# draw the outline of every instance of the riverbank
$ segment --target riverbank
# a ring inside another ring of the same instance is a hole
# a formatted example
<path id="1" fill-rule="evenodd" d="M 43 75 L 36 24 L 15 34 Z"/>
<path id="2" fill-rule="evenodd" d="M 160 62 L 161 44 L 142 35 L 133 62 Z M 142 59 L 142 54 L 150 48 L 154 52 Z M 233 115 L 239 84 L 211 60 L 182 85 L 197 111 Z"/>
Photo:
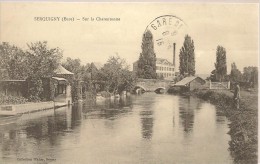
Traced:
<path id="1" fill-rule="evenodd" d="M 69 105 L 68 104 L 64 102 L 60 102 L 48 101 L 46 102 L 32 102 L 21 104 L 14 104 L 4 105 L 0 105 L 0 111 L 3 112 L 14 111 L 14 113 L 19 114 L 31 113 L 40 111 L 52 109 L 61 107 Z"/>
<path id="2" fill-rule="evenodd" d="M 258 95 L 257 91 L 250 91 L 252 92 L 245 91 L 241 91 L 241 98 L 240 109 L 238 110 L 234 107 L 233 100 L 233 95 L 230 91 L 224 90 L 202 90 L 198 91 L 193 91 L 191 94 L 210 102 L 218 107 L 216 108 L 221 111 L 230 121 L 230 129 L 229 133 L 231 137 L 231 141 L 229 142 L 231 154 L 233 156 L 235 163 L 257 163 L 258 154 L 258 137 L 257 133 L 258 127 Z"/>

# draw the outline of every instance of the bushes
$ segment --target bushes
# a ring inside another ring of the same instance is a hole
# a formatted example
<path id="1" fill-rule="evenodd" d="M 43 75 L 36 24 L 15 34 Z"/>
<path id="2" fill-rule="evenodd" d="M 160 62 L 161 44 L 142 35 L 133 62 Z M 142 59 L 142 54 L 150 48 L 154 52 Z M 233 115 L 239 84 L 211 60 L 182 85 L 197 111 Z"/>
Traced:
<path id="1" fill-rule="evenodd" d="M 27 102 L 29 101 L 27 99 L 23 97 L 13 96 L 8 96 L 1 94 L 0 95 L 0 105 L 4 105 L 15 104 L 23 104 Z"/>
<path id="2" fill-rule="evenodd" d="M 224 93 L 220 93 L 210 90 L 204 91 L 206 90 L 199 90 L 201 91 L 196 91 L 195 94 L 196 96 L 205 100 L 208 100 L 214 104 L 218 105 L 219 106 L 229 106 L 233 104 L 233 100 L 232 97 L 229 96 Z"/>

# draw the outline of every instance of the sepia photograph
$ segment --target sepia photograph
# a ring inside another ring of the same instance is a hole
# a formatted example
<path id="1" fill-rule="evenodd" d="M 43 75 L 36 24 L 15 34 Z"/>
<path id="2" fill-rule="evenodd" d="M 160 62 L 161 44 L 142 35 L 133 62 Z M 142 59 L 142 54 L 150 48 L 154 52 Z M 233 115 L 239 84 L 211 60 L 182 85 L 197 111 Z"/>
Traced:
<path id="1" fill-rule="evenodd" d="M 8 2 L 0 1 L 0 164 L 7 164 L 206 164 L 258 164 L 258 85 L 259 53 L 259 2 L 214 2 L 120 2 L 35 2 L 31 1 L 21 2 Z"/>

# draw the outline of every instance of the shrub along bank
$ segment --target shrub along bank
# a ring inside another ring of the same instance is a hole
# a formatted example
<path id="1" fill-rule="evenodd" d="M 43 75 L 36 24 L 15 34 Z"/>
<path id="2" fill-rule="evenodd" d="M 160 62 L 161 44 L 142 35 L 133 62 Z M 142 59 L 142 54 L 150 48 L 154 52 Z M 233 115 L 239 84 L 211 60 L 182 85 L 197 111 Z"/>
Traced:
<path id="1" fill-rule="evenodd" d="M 4 105 L 17 104 L 23 104 L 27 102 L 29 101 L 25 98 L 20 96 L 9 96 L 1 94 L 0 95 L 0 105 Z"/>
<path id="2" fill-rule="evenodd" d="M 233 101 L 233 94 L 228 91 L 219 91 L 203 90 L 195 91 L 191 94 L 208 101 L 217 106 L 217 109 L 222 111 L 225 115 L 230 121 L 230 130 L 228 133 L 231 137 L 231 141 L 229 142 L 231 154 L 235 161 L 235 163 L 257 163 L 258 143 L 257 129 L 258 117 L 258 109 L 257 105 L 258 101 L 257 92 L 251 93 L 245 91 L 241 91 L 241 98 L 240 109 L 235 109 Z"/>

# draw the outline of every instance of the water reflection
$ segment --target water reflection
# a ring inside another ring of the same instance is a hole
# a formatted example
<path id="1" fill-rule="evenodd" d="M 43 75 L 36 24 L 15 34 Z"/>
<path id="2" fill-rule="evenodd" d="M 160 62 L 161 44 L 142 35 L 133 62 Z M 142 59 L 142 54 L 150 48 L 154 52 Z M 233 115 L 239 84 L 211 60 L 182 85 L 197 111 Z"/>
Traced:
<path id="1" fill-rule="evenodd" d="M 153 108 L 154 102 L 154 97 L 149 96 L 149 94 L 145 94 L 147 95 L 143 95 L 141 98 L 137 97 L 139 98 L 136 103 L 140 104 L 141 105 L 140 108 L 141 109 L 139 113 L 141 121 L 142 131 L 142 138 L 145 139 L 151 139 L 153 134 L 153 130 L 154 118 L 153 114 L 154 114 Z M 149 101 L 146 100 L 149 99 Z"/>
<path id="2" fill-rule="evenodd" d="M 95 103 L 87 101 L 83 102 L 83 109 L 82 111 L 84 115 L 84 119 L 91 118 L 97 118 L 108 119 L 113 120 L 117 118 L 121 115 L 123 115 L 131 111 L 132 107 L 132 101 L 131 97 L 126 97 L 125 95 L 125 97 L 109 99 L 107 99 L 100 101 L 96 101 Z"/>
<path id="3" fill-rule="evenodd" d="M 224 116 L 217 112 L 213 106 L 207 103 L 192 97 L 183 97 L 168 95 L 148 94 L 150 93 L 139 96 L 124 97 L 120 99 L 107 99 L 100 101 L 90 102 L 86 101 L 80 102 L 72 106 L 23 115 L 19 121 L 15 124 L 0 126 L 0 163 L 16 163 L 18 157 L 29 158 L 37 157 L 47 158 L 45 157 L 57 159 L 57 163 L 164 163 L 232 163 L 232 159 L 229 154 L 228 147 L 229 136 L 226 134 L 228 130 L 228 122 Z"/>
<path id="4" fill-rule="evenodd" d="M 73 106 L 72 115 L 71 113 L 72 117 L 71 116 L 72 120 L 72 130 L 73 128 L 73 127 L 78 126 L 80 126 L 81 121 L 80 120 L 82 119 L 82 115 L 83 103 L 81 102 L 76 104 Z"/>
<path id="5" fill-rule="evenodd" d="M 200 100 L 193 97 L 187 96 L 188 97 L 183 97 L 180 99 L 179 100 L 179 115 L 181 119 L 181 122 L 184 128 L 184 132 L 189 133 L 192 131 L 194 123 L 194 111 L 200 109 L 201 103 L 201 101 Z"/>
<path id="6" fill-rule="evenodd" d="M 145 139 L 150 139 L 152 138 L 153 128 L 153 121 L 154 123 L 153 115 L 153 111 L 142 111 L 140 112 L 142 127 L 142 137 Z"/>

